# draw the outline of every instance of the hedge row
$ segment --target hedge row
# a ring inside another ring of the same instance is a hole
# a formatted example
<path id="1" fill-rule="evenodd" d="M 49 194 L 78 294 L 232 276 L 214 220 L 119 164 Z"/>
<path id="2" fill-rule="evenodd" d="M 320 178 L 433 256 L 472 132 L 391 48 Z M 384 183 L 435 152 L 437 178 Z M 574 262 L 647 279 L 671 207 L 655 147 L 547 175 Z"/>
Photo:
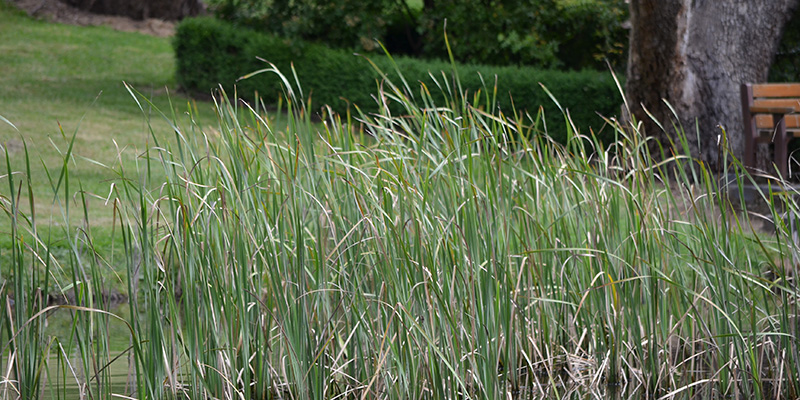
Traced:
<path id="1" fill-rule="evenodd" d="M 282 91 L 277 75 L 266 73 L 236 82 L 239 77 L 268 66 L 256 57 L 270 61 L 289 78 L 293 65 L 305 95 L 310 97 L 314 106 L 329 105 L 336 111 L 343 113 L 351 102 L 367 112 L 377 110 L 378 106 L 374 98 L 380 76 L 365 58 L 309 43 L 288 45 L 279 38 L 210 18 L 185 19 L 177 28 L 174 44 L 177 61 L 177 81 L 184 89 L 208 93 L 220 84 L 230 92 L 235 83 L 240 97 L 249 98 L 257 91 L 264 99 L 277 98 Z M 520 111 L 526 110 L 535 115 L 540 105 L 544 107 L 550 133 L 557 141 L 565 138 L 564 120 L 558 109 L 538 83 L 543 83 L 558 99 L 560 104 L 569 110 L 574 122 L 582 132 L 587 132 L 590 127 L 596 131 L 604 124 L 598 115 L 611 116 L 618 114 L 621 98 L 610 74 L 592 71 L 567 72 L 511 67 L 492 67 L 472 65 L 460 65 L 458 71 L 462 87 L 472 93 L 484 86 L 481 76 L 490 87 L 497 75 L 498 88 L 497 105 L 508 114 L 513 107 Z M 433 93 L 437 87 L 430 75 L 436 76 L 441 84 L 442 70 L 450 76 L 452 68 L 449 64 L 404 58 L 394 58 L 397 66 L 408 82 L 424 82 Z M 396 70 L 388 56 L 369 57 L 383 72 Z M 439 100 L 445 97 L 438 93 Z"/>

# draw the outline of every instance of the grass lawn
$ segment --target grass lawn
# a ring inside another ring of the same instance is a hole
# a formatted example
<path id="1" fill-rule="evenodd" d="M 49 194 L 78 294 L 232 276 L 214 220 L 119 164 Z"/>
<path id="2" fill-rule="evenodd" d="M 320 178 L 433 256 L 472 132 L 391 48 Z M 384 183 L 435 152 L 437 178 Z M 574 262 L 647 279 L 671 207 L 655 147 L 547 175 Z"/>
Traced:
<path id="1" fill-rule="evenodd" d="M 62 153 L 67 149 L 70 137 L 75 133 L 74 155 L 70 168 L 71 176 L 79 179 L 87 190 L 106 195 L 109 187 L 106 181 L 114 175 L 109 171 L 104 171 L 88 160 L 111 166 L 119 162 L 119 152 L 124 163 L 132 162 L 148 141 L 152 143 L 146 122 L 137 104 L 125 88 L 124 81 L 150 99 L 159 109 L 170 110 L 170 98 L 179 116 L 187 109 L 187 102 L 194 102 L 176 91 L 174 79 L 174 58 L 169 39 L 115 31 L 105 27 L 78 27 L 34 20 L 4 4 L 0 8 L 0 55 L 0 71 L 0 114 L 16 126 L 16 130 L 7 124 L 0 124 L 0 140 L 12 156 L 12 169 L 21 169 L 24 159 L 22 141 L 27 142 L 35 174 L 34 185 L 48 186 L 43 167 L 39 167 L 38 157 L 55 174 L 63 161 Z M 169 126 L 159 118 L 154 118 L 155 133 L 165 139 L 171 137 Z M 197 106 L 204 115 L 213 117 L 213 103 L 199 102 Z M 46 199 L 41 199 L 43 208 L 36 212 L 47 214 Z"/>
<path id="2" fill-rule="evenodd" d="M 179 120 L 184 120 L 189 103 L 196 107 L 206 123 L 211 123 L 214 115 L 212 102 L 196 102 L 177 92 L 174 80 L 174 56 L 169 39 L 116 31 L 105 27 L 79 27 L 34 20 L 4 1 L 0 1 L 0 72 L 0 115 L 13 124 L 17 129 L 0 120 L 0 144 L 9 152 L 12 171 L 24 171 L 25 160 L 23 142 L 27 144 L 30 157 L 36 217 L 41 221 L 51 216 L 57 221 L 63 221 L 61 206 L 53 204 L 51 185 L 47 170 L 56 182 L 71 139 L 74 133 L 74 150 L 68 166 L 70 174 L 70 197 L 81 188 L 102 198 L 108 195 L 111 182 L 120 163 L 130 170 L 145 147 L 153 144 L 148 126 L 141 110 L 124 86 L 126 82 L 149 99 L 160 109 L 169 112 L 171 101 Z M 102 200 L 90 196 L 90 216 L 101 247 L 108 240 L 113 219 L 110 207 L 104 206 Z M 172 138 L 170 126 L 153 112 L 153 132 L 160 141 Z M 0 236 L 0 259 L 4 258 L 1 250 L 8 247 L 8 234 Z M 8 219 L 4 218 L 0 225 L 0 232 L 8 232 Z M 73 212 L 70 219 L 80 218 L 80 212 Z M 1 193 L 5 196 L 9 190 L 5 186 Z M 26 205 L 29 200 L 22 198 L 20 202 Z"/>

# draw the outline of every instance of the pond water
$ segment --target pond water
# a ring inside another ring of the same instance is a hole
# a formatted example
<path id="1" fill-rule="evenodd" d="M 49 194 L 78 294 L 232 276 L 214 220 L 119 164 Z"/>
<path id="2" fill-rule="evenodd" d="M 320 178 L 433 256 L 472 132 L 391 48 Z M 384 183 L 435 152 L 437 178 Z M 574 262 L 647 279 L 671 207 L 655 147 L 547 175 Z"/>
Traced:
<path id="1" fill-rule="evenodd" d="M 66 378 L 63 373 L 59 374 L 56 367 L 58 360 L 53 358 L 49 364 L 48 373 L 48 378 L 44 386 L 42 400 L 72 400 L 92 398 L 87 391 L 91 389 L 84 384 L 78 384 L 79 381 L 84 382 L 83 371 L 75 371 L 75 374 L 68 370 Z M 129 385 L 128 380 L 128 363 L 127 356 L 124 354 L 106 368 L 109 373 L 111 382 L 111 392 L 116 394 L 128 396 L 133 393 L 134 388 Z M 96 383 L 92 382 L 91 385 L 96 391 Z M 115 357 L 121 354 L 114 354 Z"/>
<path id="2" fill-rule="evenodd" d="M 89 384 L 97 392 L 97 383 L 93 377 L 95 372 L 85 373 L 80 359 L 76 336 L 78 331 L 74 323 L 76 311 L 68 308 L 59 308 L 47 314 L 45 332 L 49 346 L 47 369 L 43 374 L 40 400 L 61 399 L 67 400 L 97 398 L 88 394 L 87 375 Z M 130 332 L 125 323 L 114 318 L 109 318 L 104 330 L 108 343 L 111 363 L 104 367 L 103 374 L 110 378 L 111 392 L 127 396 L 133 393 L 132 379 L 129 383 L 129 360 Z M 0 398 L 13 399 L 19 396 L 13 383 L 6 385 L 0 384 Z M 127 304 L 120 304 L 113 307 L 111 312 L 126 320 L 130 314 Z M 5 353 L 2 358 L 0 369 L 1 376 L 5 377 L 9 354 Z M 9 381 L 13 382 L 15 378 L 11 377 Z M 102 364 L 97 368 L 103 368 Z"/>
<path id="3" fill-rule="evenodd" d="M 67 346 L 68 343 L 74 343 L 75 328 L 74 324 L 75 310 L 59 309 L 49 315 L 47 330 L 55 345 L 51 346 L 51 353 L 40 399 L 47 400 L 65 400 L 97 398 L 97 382 L 92 378 L 93 372 L 89 374 L 87 383 L 87 375 L 83 370 L 76 345 Z M 108 342 L 111 349 L 111 362 L 103 371 L 110 379 L 110 392 L 117 394 L 116 398 L 136 398 L 135 389 L 135 382 L 129 370 L 130 346 L 130 333 L 126 324 L 111 317 L 105 330 L 108 334 Z M 585 387 L 565 388 L 550 387 L 546 389 L 524 390 L 511 395 L 513 399 L 579 399 L 583 400 L 616 399 L 642 399 L 647 397 L 635 388 L 601 388 L 590 390 Z M 111 312 L 127 320 L 130 312 L 126 303 L 113 308 Z M 16 398 L 11 389 L 5 388 L 0 383 L 0 398 Z M 58 357 L 58 352 L 62 352 L 62 357 Z M 63 362 L 66 355 L 68 363 Z M 6 366 L 0 366 L 1 371 Z"/>

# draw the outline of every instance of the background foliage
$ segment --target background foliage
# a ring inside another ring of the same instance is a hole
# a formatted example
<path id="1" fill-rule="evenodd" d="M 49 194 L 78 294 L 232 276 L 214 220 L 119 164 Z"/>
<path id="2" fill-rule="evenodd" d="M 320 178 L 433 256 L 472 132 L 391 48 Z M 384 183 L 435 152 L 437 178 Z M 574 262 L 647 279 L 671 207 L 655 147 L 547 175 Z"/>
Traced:
<path id="1" fill-rule="evenodd" d="M 627 17 L 627 6 L 623 0 L 446 0 L 415 2 L 400 0 L 382 0 L 366 2 L 355 0 L 328 2 L 312 0 L 211 0 L 211 7 L 219 18 L 292 40 L 306 40 L 361 52 L 378 50 L 375 40 L 385 43 L 391 53 L 431 59 L 447 59 L 443 31 L 446 26 L 456 61 L 494 65 L 524 65 L 545 68 L 566 68 L 570 69 L 593 68 L 606 69 L 605 58 L 617 69 L 624 69 L 627 32 L 623 25 Z"/>
<path id="2" fill-rule="evenodd" d="M 178 26 L 174 42 L 177 66 L 176 81 L 186 89 L 208 93 L 220 84 L 232 93 L 235 82 L 239 97 L 252 99 L 256 91 L 269 102 L 282 94 L 280 82 L 275 74 L 267 73 L 236 82 L 241 76 L 270 66 L 257 58 L 268 60 L 289 77 L 293 68 L 302 87 L 302 93 L 317 107 L 329 104 L 335 112 L 345 113 L 352 103 L 367 113 L 379 110 L 375 96 L 382 78 L 376 68 L 386 73 L 389 79 L 398 80 L 394 71 L 399 68 L 408 82 L 421 82 L 439 106 L 457 90 L 451 79 L 443 77 L 453 70 L 452 65 L 444 62 L 415 60 L 407 57 L 391 58 L 374 54 L 367 59 L 321 45 L 297 41 L 292 42 L 211 18 L 186 19 Z M 575 124 L 585 132 L 592 127 L 596 132 L 605 124 L 599 115 L 614 116 L 619 112 L 620 95 L 610 74 L 606 72 L 541 70 L 527 67 L 492 67 L 477 65 L 458 65 L 457 70 L 462 88 L 472 96 L 479 92 L 488 98 L 484 103 L 496 101 L 501 110 L 525 110 L 535 115 L 541 106 L 553 124 L 560 127 L 547 132 L 560 141 L 565 141 L 567 133 L 564 124 L 554 123 L 563 118 L 558 107 L 541 87 L 540 82 L 557 95 L 561 106 L 568 110 Z M 497 80 L 497 91 L 485 90 L 495 85 L 495 76 Z M 410 97 L 420 97 L 420 92 L 404 94 Z"/>
<path id="3" fill-rule="evenodd" d="M 398 14 L 397 2 L 388 0 L 370 1 L 358 1 L 348 0 L 332 2 L 309 0 L 212 0 L 211 4 L 219 18 L 256 29 L 275 34 L 290 40 L 299 40 L 318 41 L 332 47 L 345 48 L 361 48 L 370 50 L 376 46 L 371 38 L 383 38 L 386 32 L 387 22 L 385 18 Z"/>
<path id="4" fill-rule="evenodd" d="M 606 69 L 605 57 L 618 69 L 624 68 L 627 32 L 622 26 L 627 17 L 627 7 L 623 1 L 565 1 L 557 0 L 469 1 L 444 0 L 436 2 L 430 11 L 425 12 L 422 21 L 426 44 L 423 52 L 426 56 L 439 57 L 447 53 L 442 31 L 445 21 L 455 58 L 460 61 L 500 65 L 524 65 L 551 68 L 579 69 L 584 68 Z"/>
<path id="5" fill-rule="evenodd" d="M 774 82 L 792 82 L 800 80 L 800 6 L 794 13 L 793 18 L 787 23 L 783 37 L 769 74 L 769 81 Z"/>

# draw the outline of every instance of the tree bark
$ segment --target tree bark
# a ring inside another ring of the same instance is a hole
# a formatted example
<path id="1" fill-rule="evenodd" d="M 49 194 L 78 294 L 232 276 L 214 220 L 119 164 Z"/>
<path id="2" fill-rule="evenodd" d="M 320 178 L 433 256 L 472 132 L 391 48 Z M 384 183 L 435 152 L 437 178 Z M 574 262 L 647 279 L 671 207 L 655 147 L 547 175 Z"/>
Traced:
<path id="1" fill-rule="evenodd" d="M 677 138 L 671 122 L 679 122 L 687 137 L 692 155 L 716 168 L 720 166 L 718 139 L 724 128 L 734 155 L 741 158 L 743 145 L 740 84 L 765 81 L 786 24 L 799 0 L 630 0 L 631 25 L 629 58 L 626 88 L 628 103 L 634 116 L 643 123 L 646 135 L 656 137 L 665 148 L 669 148 L 669 141 Z M 647 116 L 645 108 L 666 128 L 665 133 Z M 675 114 L 669 109 L 664 100 L 674 108 Z"/>
<path id="2" fill-rule="evenodd" d="M 198 15 L 204 11 L 204 7 L 201 0 L 60 0 L 66 3 L 83 10 L 98 14 L 126 16 L 135 19 L 157 18 L 167 20 L 178 20 L 185 17 Z"/>

